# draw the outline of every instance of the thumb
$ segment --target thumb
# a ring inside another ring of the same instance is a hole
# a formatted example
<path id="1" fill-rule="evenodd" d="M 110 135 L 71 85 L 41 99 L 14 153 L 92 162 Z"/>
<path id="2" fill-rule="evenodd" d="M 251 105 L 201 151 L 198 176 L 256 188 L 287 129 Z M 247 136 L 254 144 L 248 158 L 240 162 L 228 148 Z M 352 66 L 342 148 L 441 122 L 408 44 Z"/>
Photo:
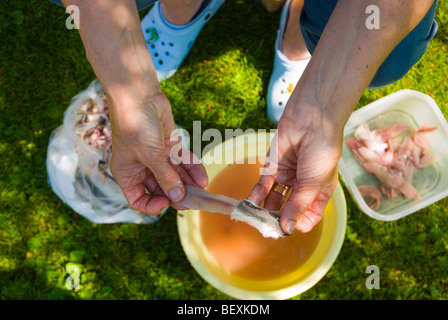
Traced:
<path id="1" fill-rule="evenodd" d="M 177 172 L 170 163 L 164 152 L 162 151 L 151 150 L 152 154 L 151 158 L 146 161 L 142 162 L 145 166 L 149 168 L 153 174 L 160 187 L 164 192 L 167 197 L 173 202 L 177 202 L 183 199 L 185 195 L 185 188 L 183 184 L 182 180 Z"/>
<path id="2" fill-rule="evenodd" d="M 298 188 L 294 189 L 282 212 L 281 221 L 282 228 L 287 232 L 291 233 L 295 228 L 303 232 L 308 232 L 322 219 L 325 209 L 338 183 L 338 176 L 337 165 L 330 173 L 328 177 L 323 180 L 313 180 L 309 182 L 302 182 Z"/>
<path id="3" fill-rule="evenodd" d="M 308 229 L 300 231 L 308 231 L 320 220 L 318 216 L 314 216 L 309 210 L 310 206 L 316 198 L 320 191 L 320 187 L 316 185 L 293 189 L 290 197 L 282 210 L 281 221 L 281 225 L 283 230 L 288 233 L 292 233 L 296 227 L 299 229 Z M 307 224 L 306 228 L 302 228 L 303 224 Z M 301 222 L 299 227 L 298 221 Z"/>

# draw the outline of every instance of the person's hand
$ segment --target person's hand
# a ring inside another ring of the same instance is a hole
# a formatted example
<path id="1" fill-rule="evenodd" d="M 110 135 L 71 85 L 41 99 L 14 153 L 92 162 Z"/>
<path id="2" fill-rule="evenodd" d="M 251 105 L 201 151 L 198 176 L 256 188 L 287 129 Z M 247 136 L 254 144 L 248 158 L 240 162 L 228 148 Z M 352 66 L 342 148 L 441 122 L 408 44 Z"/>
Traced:
<path id="1" fill-rule="evenodd" d="M 189 159 L 189 164 L 183 163 L 176 165 L 170 160 L 170 154 L 174 145 L 181 142 L 169 140 L 171 135 L 176 128 L 173 118 L 169 101 L 161 92 L 143 100 L 134 99 L 126 102 L 126 109 L 122 104 L 119 109 L 112 105 L 112 110 L 126 110 L 119 114 L 111 113 L 112 135 L 112 156 L 110 169 L 131 207 L 136 210 L 150 214 L 157 214 L 170 203 L 179 201 L 185 196 L 185 190 L 184 183 L 205 187 L 209 182 L 204 168 L 193 154 L 183 147 L 181 153 L 183 159 Z"/>
<path id="2" fill-rule="evenodd" d="M 160 89 L 158 78 L 143 34 L 135 1 L 124 0 L 116 1 L 111 6 L 108 0 L 83 1 L 79 0 L 62 0 L 65 6 L 76 5 L 80 12 L 79 30 L 86 52 L 86 56 L 106 93 L 112 131 L 112 154 L 110 169 L 131 207 L 136 210 L 150 214 L 157 214 L 168 205 L 180 200 L 185 196 L 184 182 L 204 188 L 209 182 L 204 168 L 196 158 L 197 163 L 174 165 L 170 160 L 171 148 L 179 142 L 170 140 L 171 132 L 176 129 L 174 122 L 170 104 Z M 180 151 L 182 159 L 194 159 L 193 154 L 184 149 Z"/>
<path id="3" fill-rule="evenodd" d="M 308 232 L 321 220 L 326 206 L 337 184 L 338 178 L 337 163 L 341 154 L 342 142 L 342 133 L 315 108 L 308 108 L 302 105 L 298 108 L 293 108 L 289 103 L 278 125 L 278 130 L 272 142 L 265 168 L 269 175 L 263 175 L 253 189 L 249 199 L 260 205 L 265 200 L 264 207 L 271 210 L 278 210 L 283 206 L 280 223 L 283 230 L 288 233 L 292 233 L 295 228 L 303 232 Z M 270 190 L 275 182 L 291 187 L 289 200 L 284 204 L 285 199 L 280 193 Z"/>

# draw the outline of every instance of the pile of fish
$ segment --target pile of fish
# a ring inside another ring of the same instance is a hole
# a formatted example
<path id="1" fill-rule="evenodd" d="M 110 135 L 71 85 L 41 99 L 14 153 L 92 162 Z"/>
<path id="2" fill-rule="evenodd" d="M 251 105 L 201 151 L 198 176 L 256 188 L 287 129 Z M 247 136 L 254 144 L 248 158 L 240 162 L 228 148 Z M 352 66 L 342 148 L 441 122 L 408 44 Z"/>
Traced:
<path id="1" fill-rule="evenodd" d="M 99 169 L 104 171 L 109 165 L 111 150 L 112 140 L 111 127 L 109 117 L 109 112 L 106 97 L 103 92 L 101 98 L 96 100 L 90 99 L 82 104 L 78 112 L 81 116 L 74 126 L 74 132 L 85 142 L 92 147 L 96 148 L 102 152 L 102 158 L 99 164 Z"/>
<path id="2" fill-rule="evenodd" d="M 394 124 L 372 131 L 366 123 L 362 123 L 354 130 L 354 136 L 346 140 L 347 146 L 351 148 L 353 156 L 364 169 L 369 173 L 374 175 L 379 181 L 380 185 L 379 190 L 376 186 L 370 185 L 362 185 L 357 187 L 364 199 L 370 199 L 368 205 L 374 210 L 378 209 L 383 193 L 390 201 L 400 195 L 406 198 L 414 199 L 419 198 L 419 193 L 412 184 L 413 175 L 417 170 L 435 162 L 435 158 L 430 152 L 428 143 L 424 135 L 436 129 L 436 127 L 422 126 L 416 130 L 409 126 L 404 124 Z"/>

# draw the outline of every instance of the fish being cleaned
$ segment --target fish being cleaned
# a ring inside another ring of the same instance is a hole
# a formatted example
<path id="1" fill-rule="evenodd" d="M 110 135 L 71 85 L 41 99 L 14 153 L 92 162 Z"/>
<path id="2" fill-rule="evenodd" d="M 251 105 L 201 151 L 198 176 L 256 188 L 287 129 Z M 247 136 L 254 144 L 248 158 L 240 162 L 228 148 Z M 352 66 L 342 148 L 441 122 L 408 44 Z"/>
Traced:
<path id="1" fill-rule="evenodd" d="M 185 184 L 186 192 L 184 199 L 176 203 L 191 210 L 201 210 L 220 213 L 228 215 L 234 220 L 244 222 L 255 228 L 266 238 L 273 238 L 275 239 L 291 235 L 284 232 L 280 225 L 280 211 L 274 211 L 268 210 L 257 205 L 248 199 L 240 200 L 221 195 L 217 195 L 209 192 L 204 189 Z"/>

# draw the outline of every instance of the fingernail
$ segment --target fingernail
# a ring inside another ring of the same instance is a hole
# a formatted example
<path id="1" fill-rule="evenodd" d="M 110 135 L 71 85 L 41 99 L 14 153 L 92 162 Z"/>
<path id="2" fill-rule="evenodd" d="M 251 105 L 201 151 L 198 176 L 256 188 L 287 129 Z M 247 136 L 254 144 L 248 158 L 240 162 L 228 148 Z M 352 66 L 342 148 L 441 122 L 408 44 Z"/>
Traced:
<path id="1" fill-rule="evenodd" d="M 169 196 L 172 201 L 177 202 L 181 200 L 182 200 L 182 190 L 179 188 L 175 188 L 169 192 Z"/>
<path id="2" fill-rule="evenodd" d="M 288 220 L 286 223 L 286 228 L 287 233 L 292 234 L 294 232 L 296 224 L 296 221 L 292 220 Z"/>

